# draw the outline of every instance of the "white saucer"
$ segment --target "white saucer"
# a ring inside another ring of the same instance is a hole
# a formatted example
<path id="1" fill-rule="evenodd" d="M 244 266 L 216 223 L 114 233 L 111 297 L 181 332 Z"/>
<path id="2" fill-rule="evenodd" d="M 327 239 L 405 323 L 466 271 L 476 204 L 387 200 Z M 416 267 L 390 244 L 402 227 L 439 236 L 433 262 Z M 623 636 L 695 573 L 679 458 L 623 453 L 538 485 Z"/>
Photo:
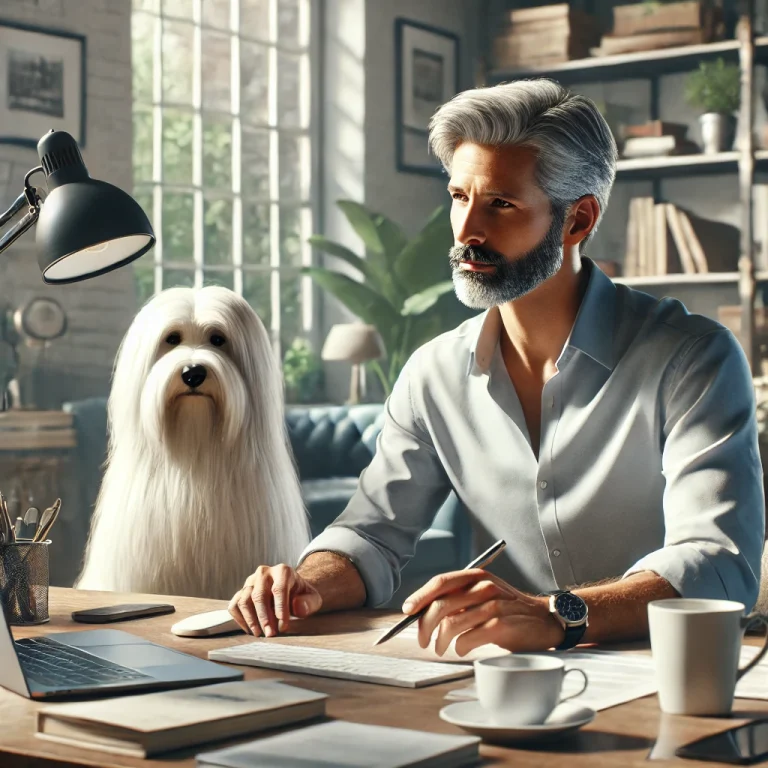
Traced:
<path id="1" fill-rule="evenodd" d="M 477 700 L 455 702 L 441 709 L 439 713 L 441 719 L 455 725 L 472 734 L 482 737 L 485 741 L 505 744 L 546 739 L 561 735 L 579 728 L 591 722 L 597 714 L 593 709 L 570 702 L 565 702 L 557 706 L 542 725 L 501 725 L 492 723 L 489 716 Z"/>

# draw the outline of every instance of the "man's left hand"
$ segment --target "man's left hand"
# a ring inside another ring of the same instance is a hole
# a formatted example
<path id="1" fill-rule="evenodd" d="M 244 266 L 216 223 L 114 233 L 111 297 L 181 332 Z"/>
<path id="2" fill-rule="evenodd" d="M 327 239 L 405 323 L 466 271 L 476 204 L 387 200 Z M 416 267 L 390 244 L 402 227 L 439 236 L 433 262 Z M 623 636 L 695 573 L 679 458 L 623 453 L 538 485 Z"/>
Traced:
<path id="1" fill-rule="evenodd" d="M 550 614 L 548 598 L 522 593 L 501 579 L 482 569 L 471 569 L 440 574 L 410 596 L 403 605 L 404 613 L 412 614 L 429 604 L 426 613 L 419 619 L 418 630 L 419 645 L 424 649 L 429 646 L 434 630 L 438 630 L 435 645 L 436 654 L 442 656 L 456 637 L 455 652 L 461 657 L 480 646 L 491 643 L 510 651 L 540 651 L 555 647 L 563 641 L 564 631 L 555 617 Z"/>

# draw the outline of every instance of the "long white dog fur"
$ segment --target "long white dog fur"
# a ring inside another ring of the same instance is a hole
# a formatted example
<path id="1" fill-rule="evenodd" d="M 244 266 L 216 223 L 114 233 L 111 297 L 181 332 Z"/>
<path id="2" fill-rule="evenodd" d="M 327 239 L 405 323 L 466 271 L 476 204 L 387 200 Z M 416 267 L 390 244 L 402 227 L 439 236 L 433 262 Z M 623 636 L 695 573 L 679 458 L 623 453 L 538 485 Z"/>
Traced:
<path id="1" fill-rule="evenodd" d="M 242 297 L 224 287 L 199 288 L 173 288 L 160 292 L 139 311 L 117 351 L 108 406 L 109 442 L 107 462 L 92 521 L 83 570 L 75 586 L 79 588 L 230 599 L 258 565 L 294 564 L 310 538 L 308 521 L 286 434 L 282 376 L 262 321 Z M 199 364 L 208 371 L 204 382 L 193 390 L 181 379 L 182 370 Z"/>

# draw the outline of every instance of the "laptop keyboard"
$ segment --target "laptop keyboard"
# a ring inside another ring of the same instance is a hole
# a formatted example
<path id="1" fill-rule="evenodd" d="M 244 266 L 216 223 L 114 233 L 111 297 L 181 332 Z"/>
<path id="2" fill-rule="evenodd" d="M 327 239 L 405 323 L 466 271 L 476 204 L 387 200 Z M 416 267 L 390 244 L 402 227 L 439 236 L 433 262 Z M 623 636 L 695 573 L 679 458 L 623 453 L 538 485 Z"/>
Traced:
<path id="1" fill-rule="evenodd" d="M 31 680 L 41 685 L 60 688 L 75 688 L 124 682 L 153 678 L 140 672 L 96 657 L 88 653 L 46 637 L 19 640 L 15 642 L 16 651 L 25 675 Z"/>

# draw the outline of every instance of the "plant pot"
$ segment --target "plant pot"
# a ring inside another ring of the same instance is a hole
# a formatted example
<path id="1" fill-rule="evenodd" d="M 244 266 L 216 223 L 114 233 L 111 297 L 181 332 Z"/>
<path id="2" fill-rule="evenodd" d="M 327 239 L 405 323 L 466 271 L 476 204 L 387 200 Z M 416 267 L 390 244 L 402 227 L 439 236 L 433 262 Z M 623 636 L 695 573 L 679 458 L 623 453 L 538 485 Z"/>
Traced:
<path id="1" fill-rule="evenodd" d="M 705 113 L 699 117 L 704 154 L 713 154 L 732 149 L 734 142 L 736 130 L 736 118 L 732 115 L 716 113 Z"/>

